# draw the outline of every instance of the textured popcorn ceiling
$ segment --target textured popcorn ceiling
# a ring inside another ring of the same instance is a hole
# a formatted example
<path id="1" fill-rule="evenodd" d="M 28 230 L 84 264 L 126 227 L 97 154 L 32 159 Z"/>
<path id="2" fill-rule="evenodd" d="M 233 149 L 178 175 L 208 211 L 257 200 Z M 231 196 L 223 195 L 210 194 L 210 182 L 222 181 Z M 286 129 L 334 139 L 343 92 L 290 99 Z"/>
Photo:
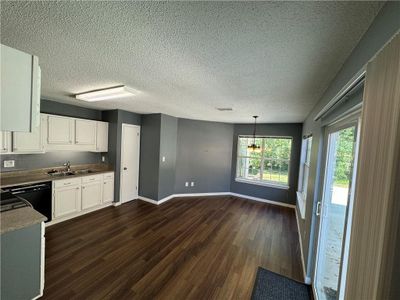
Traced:
<path id="1" fill-rule="evenodd" d="M 260 115 L 259 122 L 302 122 L 318 100 L 381 8 L 381 2 L 167 2 L 1 2 L 1 39 L 2 43 L 38 56 L 42 70 L 42 96 L 47 99 L 101 109 L 113 109 L 117 108 L 140 113 L 164 113 L 179 117 L 228 122 L 252 122 L 252 115 Z M 141 91 L 140 96 L 90 104 L 74 99 L 72 94 L 123 84 Z M 217 107 L 227 108 L 232 107 L 233 111 L 217 111 Z"/>

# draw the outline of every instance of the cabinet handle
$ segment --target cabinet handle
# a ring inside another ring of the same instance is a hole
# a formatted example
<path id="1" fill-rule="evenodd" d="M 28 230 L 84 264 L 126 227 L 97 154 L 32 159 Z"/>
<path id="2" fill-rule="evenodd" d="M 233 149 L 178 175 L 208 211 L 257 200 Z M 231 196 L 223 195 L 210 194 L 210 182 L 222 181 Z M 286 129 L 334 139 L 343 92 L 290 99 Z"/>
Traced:
<path id="1" fill-rule="evenodd" d="M 78 190 L 79 190 L 79 187 L 75 188 Z"/>
<path id="2" fill-rule="evenodd" d="M 63 184 L 65 185 L 70 185 L 72 183 L 70 182 L 66 183 Z"/>

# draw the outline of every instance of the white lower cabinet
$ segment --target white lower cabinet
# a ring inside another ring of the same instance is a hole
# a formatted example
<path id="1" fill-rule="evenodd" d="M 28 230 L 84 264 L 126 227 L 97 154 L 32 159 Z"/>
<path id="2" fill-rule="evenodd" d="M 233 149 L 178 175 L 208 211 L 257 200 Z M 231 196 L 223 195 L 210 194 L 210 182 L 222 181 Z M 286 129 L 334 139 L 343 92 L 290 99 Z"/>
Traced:
<path id="1" fill-rule="evenodd" d="M 56 221 L 62 221 L 103 207 L 112 203 L 114 198 L 114 172 L 106 172 L 108 173 L 79 177 L 75 177 L 68 179 L 57 180 L 53 181 L 53 219 Z"/>
<path id="2" fill-rule="evenodd" d="M 105 173 L 103 179 L 103 203 L 108 203 L 113 202 L 114 198 L 114 174 L 112 173 Z"/>
<path id="3" fill-rule="evenodd" d="M 68 185 L 60 187 L 54 189 L 53 198 L 53 215 L 55 219 L 77 213 L 81 210 L 81 184 L 75 185 Z"/>
<path id="4" fill-rule="evenodd" d="M 98 206 L 102 203 L 102 182 L 100 181 L 97 181 L 93 182 L 82 184 L 82 210 L 88 209 L 91 208 Z"/>

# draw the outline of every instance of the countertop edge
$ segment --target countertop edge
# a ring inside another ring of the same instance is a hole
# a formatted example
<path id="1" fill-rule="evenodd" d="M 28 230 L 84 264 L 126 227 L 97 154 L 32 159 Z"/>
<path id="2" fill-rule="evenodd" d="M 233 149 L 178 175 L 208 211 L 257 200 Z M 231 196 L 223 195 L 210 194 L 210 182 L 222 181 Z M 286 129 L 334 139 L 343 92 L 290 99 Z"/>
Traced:
<path id="1" fill-rule="evenodd" d="M 0 218 L 1 219 L 0 226 L 0 234 L 4 234 L 21 229 L 32 226 L 47 220 L 47 218 L 32 208 L 30 207 L 21 208 L 0 213 Z"/>

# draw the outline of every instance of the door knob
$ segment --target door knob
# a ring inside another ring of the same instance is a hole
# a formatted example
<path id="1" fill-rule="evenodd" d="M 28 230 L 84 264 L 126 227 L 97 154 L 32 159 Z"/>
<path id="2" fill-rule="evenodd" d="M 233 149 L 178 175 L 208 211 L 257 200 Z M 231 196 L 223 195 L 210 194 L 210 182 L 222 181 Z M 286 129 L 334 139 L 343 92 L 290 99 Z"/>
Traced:
<path id="1" fill-rule="evenodd" d="M 127 170 L 127 167 L 122 168 L 125 170 Z"/>

